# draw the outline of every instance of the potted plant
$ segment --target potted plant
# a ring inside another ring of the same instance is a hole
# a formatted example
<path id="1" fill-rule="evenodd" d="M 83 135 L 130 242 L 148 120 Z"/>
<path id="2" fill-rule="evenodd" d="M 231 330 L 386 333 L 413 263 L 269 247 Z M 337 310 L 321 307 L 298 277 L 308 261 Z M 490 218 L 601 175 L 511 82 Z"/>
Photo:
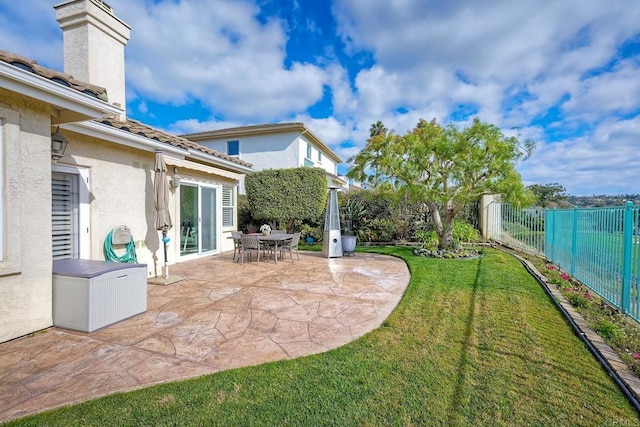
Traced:
<path id="1" fill-rule="evenodd" d="M 263 224 L 260 228 L 260 232 L 264 235 L 269 235 L 271 232 L 271 226 L 268 224 Z"/>
<path id="2" fill-rule="evenodd" d="M 362 202 L 355 199 L 348 199 L 346 204 L 342 208 L 341 216 L 342 236 L 341 235 L 343 254 L 345 256 L 353 256 L 359 235 L 365 231 L 361 228 L 365 225 L 367 211 Z"/>
<path id="3" fill-rule="evenodd" d="M 301 235 L 304 239 L 307 244 L 312 244 L 317 241 L 319 241 L 321 237 L 321 233 L 319 227 L 315 227 L 305 223 L 301 227 Z"/>
<path id="4" fill-rule="evenodd" d="M 342 226 L 341 243 L 342 243 L 343 256 L 354 256 L 357 240 L 357 236 L 356 236 L 352 226 L 353 222 L 349 213 L 343 213 L 343 216 L 341 224 Z"/>

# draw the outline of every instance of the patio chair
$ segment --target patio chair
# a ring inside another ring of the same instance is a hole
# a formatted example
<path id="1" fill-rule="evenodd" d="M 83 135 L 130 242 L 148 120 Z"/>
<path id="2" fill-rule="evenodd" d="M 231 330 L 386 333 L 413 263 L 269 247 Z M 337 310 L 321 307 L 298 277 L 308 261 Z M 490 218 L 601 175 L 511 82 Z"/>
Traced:
<path id="1" fill-rule="evenodd" d="M 275 242 L 264 242 L 267 250 L 272 251 L 275 249 Z M 287 232 L 286 230 L 278 229 L 273 229 L 275 230 L 271 230 L 271 234 L 279 235 L 283 234 L 287 234 Z"/>
<path id="2" fill-rule="evenodd" d="M 291 239 L 285 241 L 281 247 L 279 248 L 281 252 L 281 259 L 282 257 L 282 252 L 287 251 L 289 252 L 291 258 L 291 262 L 294 262 L 292 253 L 295 249 L 296 255 L 298 260 L 300 260 L 298 250 L 299 242 L 301 234 L 300 232 L 295 233 Z"/>
<path id="3" fill-rule="evenodd" d="M 240 258 L 242 264 L 244 261 L 244 256 L 246 252 L 249 256 L 249 261 L 251 261 L 251 256 L 255 251 L 257 258 L 257 262 L 261 261 L 260 260 L 260 253 L 263 249 L 263 247 L 258 239 L 258 235 L 248 234 L 240 234 L 240 245 L 241 243 Z"/>
<path id="4" fill-rule="evenodd" d="M 234 250 L 233 259 L 235 262 L 236 258 L 236 253 L 240 258 L 242 248 L 241 239 L 241 235 L 244 233 L 241 231 L 235 231 L 237 232 L 232 232 L 232 238 L 234 242 Z"/>

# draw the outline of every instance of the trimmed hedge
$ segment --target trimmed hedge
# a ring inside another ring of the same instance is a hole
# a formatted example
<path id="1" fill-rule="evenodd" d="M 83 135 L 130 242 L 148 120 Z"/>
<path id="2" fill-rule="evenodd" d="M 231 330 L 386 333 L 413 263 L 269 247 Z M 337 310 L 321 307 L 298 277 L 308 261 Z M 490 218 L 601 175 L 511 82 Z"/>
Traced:
<path id="1" fill-rule="evenodd" d="M 296 220 L 309 221 L 316 221 L 321 217 L 325 206 L 328 188 L 326 174 L 323 169 L 317 168 L 300 167 L 288 169 L 271 169 L 248 174 L 245 179 L 245 186 L 252 217 L 257 221 L 290 225 Z"/>

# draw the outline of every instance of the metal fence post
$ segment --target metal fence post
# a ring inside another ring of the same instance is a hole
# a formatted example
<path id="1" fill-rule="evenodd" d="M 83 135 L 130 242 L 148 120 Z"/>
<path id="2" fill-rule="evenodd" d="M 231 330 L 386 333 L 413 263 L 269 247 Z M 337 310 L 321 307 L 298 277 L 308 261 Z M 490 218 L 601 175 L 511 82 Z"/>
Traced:
<path id="1" fill-rule="evenodd" d="M 629 313 L 630 309 L 630 286 L 631 278 L 632 256 L 633 232 L 633 204 L 631 201 L 627 201 L 625 206 L 623 232 L 624 238 L 623 243 L 624 247 L 623 254 L 623 270 L 622 293 L 622 308 L 625 313 Z"/>
<path id="2" fill-rule="evenodd" d="M 544 256 L 549 260 L 553 262 L 554 260 L 554 251 L 555 229 L 555 207 L 552 209 L 545 208 L 545 228 L 544 232 L 545 238 L 545 243 Z"/>
<path id="3" fill-rule="evenodd" d="M 578 235 L 577 231 L 578 223 L 578 207 L 574 206 L 573 216 L 572 235 L 571 259 L 570 274 L 575 277 L 576 264 L 577 256 L 577 247 Z"/>

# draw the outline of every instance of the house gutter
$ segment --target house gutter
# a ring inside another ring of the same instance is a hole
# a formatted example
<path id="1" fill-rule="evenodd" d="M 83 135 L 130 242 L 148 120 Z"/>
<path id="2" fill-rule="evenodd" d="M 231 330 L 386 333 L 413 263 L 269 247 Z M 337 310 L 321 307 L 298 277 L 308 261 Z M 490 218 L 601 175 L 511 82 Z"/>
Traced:
<path id="1" fill-rule="evenodd" d="M 339 157 L 325 144 L 312 132 L 304 126 L 301 132 L 301 135 L 306 135 L 318 146 L 323 149 L 324 154 L 328 155 L 330 158 L 338 164 L 343 163 L 343 160 Z"/>
<path id="2" fill-rule="evenodd" d="M 189 155 L 192 159 L 202 160 L 214 165 L 226 168 L 227 169 L 236 170 L 242 173 L 250 173 L 255 171 L 252 167 L 246 166 L 233 162 L 204 153 L 196 150 L 188 149 Z"/>
<path id="3" fill-rule="evenodd" d="M 149 152 L 154 152 L 158 150 L 184 158 L 185 155 L 189 154 L 189 150 L 184 149 L 172 146 L 169 144 L 158 141 L 101 123 L 93 121 L 85 121 L 87 122 L 72 123 L 61 125 L 62 128 L 71 131 L 85 135 L 105 140 L 129 147 Z"/>
<path id="4" fill-rule="evenodd" d="M 250 167 L 242 165 L 195 150 L 176 147 L 168 143 L 156 141 L 153 139 L 95 121 L 87 121 L 78 123 L 71 123 L 60 126 L 64 129 L 100 139 L 106 140 L 114 143 L 148 152 L 154 152 L 158 150 L 177 158 L 186 160 L 187 157 L 229 170 L 235 173 L 245 174 L 255 171 Z"/>
<path id="5" fill-rule="evenodd" d="M 104 101 L 80 92 L 79 91 L 2 61 L 0 61 L 0 87 L 50 104 L 63 111 L 72 111 L 81 115 L 73 120 L 85 120 L 101 118 L 105 115 L 119 115 L 123 110 Z"/>

